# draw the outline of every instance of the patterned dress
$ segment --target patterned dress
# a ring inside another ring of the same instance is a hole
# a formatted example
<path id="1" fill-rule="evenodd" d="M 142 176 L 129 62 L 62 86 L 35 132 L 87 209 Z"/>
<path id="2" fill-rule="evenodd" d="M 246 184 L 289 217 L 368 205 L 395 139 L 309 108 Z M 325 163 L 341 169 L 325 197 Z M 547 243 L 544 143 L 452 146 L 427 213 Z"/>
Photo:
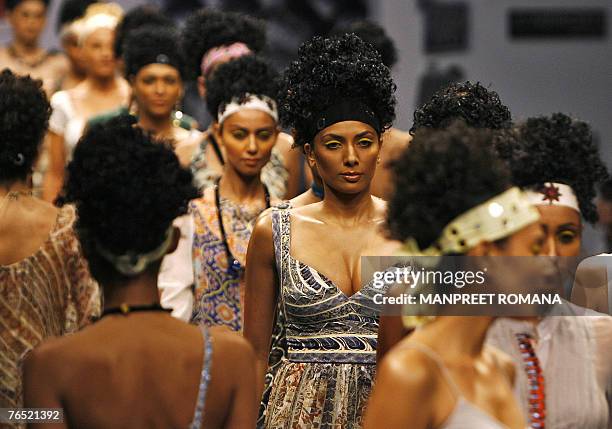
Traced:
<path id="1" fill-rule="evenodd" d="M 264 428 L 361 428 L 365 407 L 375 378 L 378 319 L 380 308 L 373 303 L 373 294 L 386 292 L 377 288 L 370 282 L 349 298 L 327 278 L 313 268 L 293 258 L 290 254 L 290 210 L 284 209 L 274 209 L 272 217 L 273 233 L 277 266 L 281 266 L 279 298 L 282 303 L 286 326 L 287 357 L 282 360 L 276 372 L 267 407 Z"/>
<path id="2" fill-rule="evenodd" d="M 22 407 L 21 365 L 26 354 L 45 339 L 53 336 L 57 336 L 76 331 L 100 313 L 100 298 L 98 286 L 91 278 L 74 231 L 75 211 L 73 206 L 65 206 L 60 211 L 55 225 L 48 239 L 36 253 L 16 263 L 0 267 L 0 407 Z"/>
<path id="3" fill-rule="evenodd" d="M 229 266 L 227 258 L 227 250 L 221 236 L 215 197 L 215 187 L 205 189 L 203 197 L 191 202 L 190 207 L 194 220 L 194 231 L 192 257 L 194 265 L 195 288 L 193 309 L 191 323 L 203 323 L 208 326 L 225 325 L 235 331 L 241 331 L 243 324 L 244 282 L 244 269 L 248 244 L 257 217 L 265 209 L 265 205 L 254 207 L 245 207 L 222 197 L 220 199 L 222 218 L 231 254 L 237 259 L 242 268 L 236 271 Z"/>

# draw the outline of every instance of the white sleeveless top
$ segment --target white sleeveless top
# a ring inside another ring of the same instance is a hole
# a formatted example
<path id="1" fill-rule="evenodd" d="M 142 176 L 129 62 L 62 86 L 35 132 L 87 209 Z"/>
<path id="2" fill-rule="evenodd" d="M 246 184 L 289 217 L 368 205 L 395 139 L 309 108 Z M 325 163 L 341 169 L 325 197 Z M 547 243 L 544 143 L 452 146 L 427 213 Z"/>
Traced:
<path id="1" fill-rule="evenodd" d="M 49 130 L 58 135 L 63 136 L 66 156 L 66 162 L 71 160 L 74 149 L 84 130 L 86 123 L 86 119 L 77 115 L 71 100 L 70 95 L 67 91 L 59 91 L 52 96 L 50 102 L 53 110 L 49 122 Z"/>
<path id="2" fill-rule="evenodd" d="M 459 388 L 453 379 L 449 371 L 438 354 L 428 347 L 423 344 L 417 343 L 408 343 L 401 348 L 410 348 L 418 351 L 426 355 L 438 366 L 443 377 L 456 399 L 456 404 L 453 410 L 439 429 L 507 429 L 509 428 L 465 399 Z"/>

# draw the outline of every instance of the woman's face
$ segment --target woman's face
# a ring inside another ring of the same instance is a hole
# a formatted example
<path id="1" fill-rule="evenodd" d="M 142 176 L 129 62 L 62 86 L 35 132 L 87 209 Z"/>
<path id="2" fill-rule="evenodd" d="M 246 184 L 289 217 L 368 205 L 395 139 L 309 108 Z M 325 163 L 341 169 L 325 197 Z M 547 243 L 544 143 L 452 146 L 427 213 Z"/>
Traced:
<path id="1" fill-rule="evenodd" d="M 579 256 L 581 247 L 581 236 L 582 226 L 580 214 L 575 210 L 569 207 L 552 205 L 536 205 L 541 216 L 540 222 L 546 235 L 545 245 L 543 250 L 546 255 L 566 257 L 575 257 Z"/>
<path id="2" fill-rule="evenodd" d="M 356 121 L 344 121 L 332 125 L 324 129 L 317 134 L 312 145 L 306 143 L 305 148 L 311 168 L 316 168 L 325 186 L 345 194 L 354 194 L 368 190 L 376 169 L 381 144 L 378 134 L 370 125 Z"/>
<path id="3" fill-rule="evenodd" d="M 106 78 L 114 76 L 116 72 L 116 59 L 114 55 L 113 43 L 114 39 L 114 31 L 106 28 L 99 28 L 86 37 L 82 45 L 82 56 L 84 61 L 87 66 L 87 73 L 93 77 Z"/>
<path id="4" fill-rule="evenodd" d="M 261 170 L 269 160 L 279 132 L 276 121 L 269 115 L 262 111 L 251 109 L 243 109 L 227 117 L 221 126 L 215 124 L 214 129 L 217 139 L 224 146 L 227 164 L 231 165 L 241 176 L 250 177 L 260 174 Z"/>
<path id="5" fill-rule="evenodd" d="M 9 14 L 9 21 L 12 27 L 15 39 L 27 45 L 35 45 L 37 42 L 44 28 L 46 19 L 46 7 L 43 1 L 37 0 L 26 0 L 18 4 Z"/>
<path id="6" fill-rule="evenodd" d="M 157 118 L 169 117 L 177 102 L 181 96 L 183 88 L 181 77 L 177 69 L 169 65 L 154 63 L 141 68 L 138 72 L 131 80 L 132 92 L 140 113 Z"/>

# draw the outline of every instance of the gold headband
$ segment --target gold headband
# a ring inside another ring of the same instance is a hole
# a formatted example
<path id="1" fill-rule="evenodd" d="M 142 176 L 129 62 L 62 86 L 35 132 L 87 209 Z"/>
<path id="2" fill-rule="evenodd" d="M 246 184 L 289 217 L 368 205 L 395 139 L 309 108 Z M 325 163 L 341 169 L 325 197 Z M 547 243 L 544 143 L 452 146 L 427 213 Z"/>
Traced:
<path id="1" fill-rule="evenodd" d="M 536 208 L 532 206 L 525 193 L 515 186 L 506 191 L 467 211 L 456 218 L 445 227 L 437 241 L 427 249 L 421 250 L 414 238 L 408 238 L 398 255 L 429 256 L 440 256 L 445 254 L 464 253 L 484 241 L 494 241 L 508 236 L 537 221 L 540 216 Z"/>

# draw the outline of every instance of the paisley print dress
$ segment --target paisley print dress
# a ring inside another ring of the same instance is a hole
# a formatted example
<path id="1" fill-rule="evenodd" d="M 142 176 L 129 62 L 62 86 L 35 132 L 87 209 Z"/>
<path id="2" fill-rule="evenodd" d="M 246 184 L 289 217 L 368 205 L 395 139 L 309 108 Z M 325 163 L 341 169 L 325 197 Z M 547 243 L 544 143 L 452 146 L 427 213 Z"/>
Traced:
<path id="1" fill-rule="evenodd" d="M 290 211 L 286 208 L 274 208 L 272 216 L 273 233 L 277 263 L 280 268 L 280 289 L 279 293 L 286 329 L 287 356 L 282 359 L 275 373 L 264 418 L 264 428 L 360 428 L 366 404 L 372 388 L 375 375 L 378 322 L 380 307 L 373 303 L 374 294 L 386 292 L 370 282 L 362 287 L 360 291 L 349 297 L 317 270 L 293 258 L 290 254 Z"/>

